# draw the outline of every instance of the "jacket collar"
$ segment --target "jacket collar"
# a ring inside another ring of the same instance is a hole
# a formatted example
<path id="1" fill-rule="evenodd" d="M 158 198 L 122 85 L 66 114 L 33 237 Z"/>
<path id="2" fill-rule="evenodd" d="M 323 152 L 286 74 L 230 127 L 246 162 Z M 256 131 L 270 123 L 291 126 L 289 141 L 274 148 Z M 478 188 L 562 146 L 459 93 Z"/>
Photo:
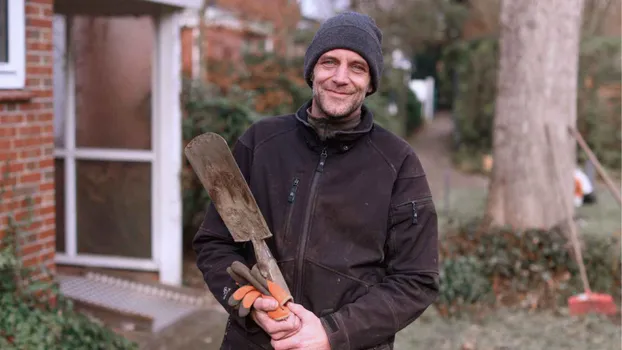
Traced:
<path id="1" fill-rule="evenodd" d="M 368 134 L 373 128 L 374 124 L 373 113 L 364 105 L 362 106 L 360 123 L 353 130 L 341 131 L 337 131 L 334 137 L 327 139 L 323 144 L 315 130 L 308 121 L 308 115 L 307 111 L 311 106 L 312 101 L 310 99 L 298 109 L 295 115 L 298 122 L 304 126 L 307 141 L 312 142 L 313 145 L 318 146 L 324 145 L 329 147 L 336 146 L 343 151 L 348 150 L 359 138 Z"/>

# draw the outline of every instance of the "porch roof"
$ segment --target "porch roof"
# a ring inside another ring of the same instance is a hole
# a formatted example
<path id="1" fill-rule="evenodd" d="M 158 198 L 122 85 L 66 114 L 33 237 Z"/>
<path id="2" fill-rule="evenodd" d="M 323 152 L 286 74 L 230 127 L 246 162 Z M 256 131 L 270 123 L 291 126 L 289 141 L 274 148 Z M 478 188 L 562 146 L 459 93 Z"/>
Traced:
<path id="1" fill-rule="evenodd" d="M 110 16 L 122 16 L 127 15 L 131 16 L 148 15 L 155 15 L 164 11 L 190 9 L 199 9 L 201 5 L 201 0 L 54 0 L 54 12 L 60 14 Z"/>

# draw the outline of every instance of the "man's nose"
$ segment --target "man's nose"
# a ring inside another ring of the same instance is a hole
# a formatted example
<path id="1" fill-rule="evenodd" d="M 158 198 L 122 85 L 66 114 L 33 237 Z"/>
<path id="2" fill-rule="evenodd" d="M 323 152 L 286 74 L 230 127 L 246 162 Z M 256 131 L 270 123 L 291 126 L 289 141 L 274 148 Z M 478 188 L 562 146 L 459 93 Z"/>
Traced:
<path id="1" fill-rule="evenodd" d="M 347 65 L 343 64 L 341 65 L 339 65 L 339 66 L 336 70 L 332 80 L 337 84 L 342 85 L 347 84 L 349 80 L 348 73 L 348 69 Z"/>

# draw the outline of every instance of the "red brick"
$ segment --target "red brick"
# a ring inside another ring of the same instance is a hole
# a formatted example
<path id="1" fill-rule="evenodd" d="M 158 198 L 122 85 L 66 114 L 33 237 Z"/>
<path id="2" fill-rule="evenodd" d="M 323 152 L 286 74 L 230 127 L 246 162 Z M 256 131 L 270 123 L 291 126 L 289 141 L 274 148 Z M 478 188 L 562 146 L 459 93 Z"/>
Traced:
<path id="1" fill-rule="evenodd" d="M 32 183 L 40 181 L 41 179 L 42 178 L 40 173 L 29 173 L 31 174 L 21 175 L 19 178 L 19 182 L 22 183 Z"/>
<path id="2" fill-rule="evenodd" d="M 9 124 L 18 123 L 22 121 L 23 119 L 23 115 L 21 114 L 3 114 L 5 115 L 0 115 L 0 125 L 5 125 Z"/>
<path id="3" fill-rule="evenodd" d="M 26 13 L 28 15 L 39 15 L 41 12 L 41 7 L 36 4 L 32 3 L 27 3 L 25 7 Z"/>
<path id="4" fill-rule="evenodd" d="M 52 26 L 52 18 L 34 18 L 31 16 L 27 16 L 26 21 L 26 26 L 29 27 L 39 27 L 48 28 Z"/>
<path id="5" fill-rule="evenodd" d="M 16 130 L 15 128 L 11 128 L 4 127 L 0 128 L 0 138 L 7 137 L 9 138 L 17 136 L 16 135 Z M 0 150 L 4 149 L 3 148 L 1 142 L 0 145 Z M 5 147 L 8 148 L 8 147 L 9 146 Z"/>
<path id="6" fill-rule="evenodd" d="M 26 70 L 27 75 L 52 75 L 53 73 L 53 67 L 45 66 L 33 66 L 31 65 L 27 67 L 27 72 Z"/>
<path id="7" fill-rule="evenodd" d="M 35 125 L 31 126 L 27 126 L 19 128 L 18 132 L 18 136 L 33 136 L 40 135 L 41 133 L 41 126 Z M 33 118 L 31 119 L 34 119 L 34 115 Z"/>

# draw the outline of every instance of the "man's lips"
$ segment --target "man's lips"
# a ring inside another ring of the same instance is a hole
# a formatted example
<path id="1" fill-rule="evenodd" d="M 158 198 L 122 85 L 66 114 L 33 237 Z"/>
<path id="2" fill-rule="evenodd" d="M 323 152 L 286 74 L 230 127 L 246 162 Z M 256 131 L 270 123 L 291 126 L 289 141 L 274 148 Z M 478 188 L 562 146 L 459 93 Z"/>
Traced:
<path id="1" fill-rule="evenodd" d="M 341 96 L 347 96 L 352 95 L 352 93 L 344 92 L 340 92 L 328 89 L 325 90 L 327 91 L 334 94 Z"/>

